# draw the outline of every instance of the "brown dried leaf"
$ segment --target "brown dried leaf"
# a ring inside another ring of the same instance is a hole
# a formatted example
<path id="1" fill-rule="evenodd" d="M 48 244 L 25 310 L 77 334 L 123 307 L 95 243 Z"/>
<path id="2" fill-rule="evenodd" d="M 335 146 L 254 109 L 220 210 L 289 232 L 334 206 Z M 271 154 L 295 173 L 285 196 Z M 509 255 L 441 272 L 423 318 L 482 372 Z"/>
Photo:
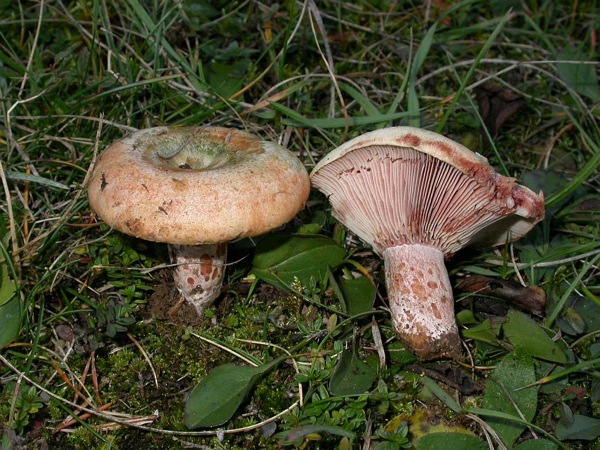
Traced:
<path id="1" fill-rule="evenodd" d="M 500 86 L 492 83 L 484 83 L 474 89 L 480 112 L 491 137 L 494 138 L 498 133 L 501 127 L 526 104 L 524 99 L 508 89 L 504 89 Z M 487 136 L 483 133 L 484 145 L 490 145 Z"/>
<path id="2" fill-rule="evenodd" d="M 482 295 L 491 296 L 505 300 L 522 309 L 530 312 L 538 316 L 543 316 L 546 300 L 546 294 L 542 288 L 535 286 L 523 286 L 517 282 L 510 280 L 505 280 L 487 277 L 485 276 L 475 275 L 465 279 L 460 283 L 459 288 L 464 291 Z"/>
<path id="3" fill-rule="evenodd" d="M 483 383 L 473 381 L 469 373 L 464 370 L 461 366 L 446 362 L 431 364 L 412 364 L 405 367 L 407 370 L 427 376 L 432 379 L 446 384 L 450 388 L 455 389 L 463 395 L 472 395 L 483 390 Z"/>

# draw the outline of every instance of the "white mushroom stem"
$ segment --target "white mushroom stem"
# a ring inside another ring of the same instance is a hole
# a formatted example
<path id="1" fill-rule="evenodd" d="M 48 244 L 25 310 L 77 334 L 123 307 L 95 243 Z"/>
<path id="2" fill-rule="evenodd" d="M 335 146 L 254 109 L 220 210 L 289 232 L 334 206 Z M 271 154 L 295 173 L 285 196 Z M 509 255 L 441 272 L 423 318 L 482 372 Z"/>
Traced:
<path id="1" fill-rule="evenodd" d="M 442 251 L 430 246 L 416 244 L 414 245 L 402 245 L 388 248 L 383 252 L 388 298 L 394 329 L 407 348 L 423 360 L 444 357 L 460 358 L 461 346 L 458 329 L 455 321 L 453 295 Z"/>
<path id="2" fill-rule="evenodd" d="M 206 307 L 211 305 L 221 292 L 227 253 L 227 243 L 217 244 L 187 245 L 169 245 L 169 251 L 172 263 L 176 265 L 174 272 L 174 279 L 176 287 L 183 297 L 196 308 L 199 316 Z"/>

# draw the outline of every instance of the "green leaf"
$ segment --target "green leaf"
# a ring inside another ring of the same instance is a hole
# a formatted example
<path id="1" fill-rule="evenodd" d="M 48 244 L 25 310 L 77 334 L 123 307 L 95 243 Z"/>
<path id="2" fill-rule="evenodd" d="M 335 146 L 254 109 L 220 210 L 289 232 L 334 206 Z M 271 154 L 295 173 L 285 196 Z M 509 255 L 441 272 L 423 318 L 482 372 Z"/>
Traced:
<path id="1" fill-rule="evenodd" d="M 268 371 L 275 367 L 282 359 L 278 359 L 258 367 L 227 364 L 215 367 L 191 392 L 186 402 L 184 422 L 188 428 L 212 427 L 221 425 L 230 419 L 245 399 L 256 382 Z"/>
<path id="2" fill-rule="evenodd" d="M 556 59 L 562 61 L 570 61 L 568 62 L 557 62 L 557 68 L 559 75 L 565 83 L 579 94 L 587 97 L 595 103 L 600 102 L 600 90 L 596 73 L 596 65 L 591 61 L 586 58 L 582 51 L 571 46 L 566 46 L 557 54 Z"/>
<path id="3" fill-rule="evenodd" d="M 7 233 L 2 239 L 0 243 L 0 257 L 4 257 L 4 262 L 0 264 L 0 348 L 4 347 L 14 340 L 18 335 L 21 325 L 21 318 L 22 312 L 21 301 L 19 297 L 15 295 L 17 291 L 17 284 L 9 275 L 9 267 L 8 262 L 9 254 L 6 248 L 9 241 L 9 236 Z"/>
<path id="4" fill-rule="evenodd" d="M 582 334 L 591 332 L 600 329 L 600 306 L 584 298 L 577 295 L 571 295 L 568 300 L 567 306 L 561 316 L 557 319 L 556 323 L 562 331 L 570 335 L 576 336 Z"/>
<path id="5" fill-rule="evenodd" d="M 370 280 L 364 276 L 356 278 L 343 279 L 339 282 L 339 286 L 343 299 L 346 306 L 346 310 L 349 315 L 352 316 L 371 311 L 375 300 L 377 291 L 376 288 Z"/>
<path id="6" fill-rule="evenodd" d="M 497 324 L 493 323 L 490 319 L 486 319 L 477 325 L 468 329 L 464 329 L 462 332 L 463 337 L 466 339 L 470 339 L 497 347 L 499 347 L 498 338 L 497 336 L 498 334 Z M 496 328 L 493 326 L 496 325 Z"/>
<path id="7" fill-rule="evenodd" d="M 10 301 L 13 297 L 17 290 L 16 284 L 10 277 L 8 273 L 8 266 L 5 261 L 5 263 L 0 264 L 0 306 L 4 305 Z M 1 323 L 7 323 L 5 322 L 0 322 Z"/>
<path id="8" fill-rule="evenodd" d="M 483 408 L 520 417 L 522 415 L 525 421 L 532 421 L 537 408 L 537 385 L 524 389 L 520 389 L 536 381 L 532 356 L 525 354 L 520 355 L 513 353 L 504 358 L 498 365 L 488 380 L 484 394 Z M 510 449 L 527 426 L 500 418 L 488 418 L 487 422 L 497 433 L 507 447 Z"/>
<path id="9" fill-rule="evenodd" d="M 566 363 L 566 358 L 565 354 L 558 344 L 552 341 L 545 331 L 533 320 L 524 314 L 515 310 L 510 310 L 507 316 L 507 320 L 502 327 L 504 333 L 509 342 L 516 348 L 521 349 L 532 356 L 561 364 Z"/>
<path id="10" fill-rule="evenodd" d="M 264 281 L 282 289 L 287 289 L 299 281 L 302 286 L 309 286 L 312 278 L 320 281 L 325 275 L 329 267 L 335 267 L 343 262 L 345 255 L 345 250 L 327 237 L 315 235 L 294 235 L 281 234 L 265 237 L 257 246 L 251 272 Z"/>
<path id="11" fill-rule="evenodd" d="M 549 440 L 545 439 L 533 439 L 522 443 L 514 447 L 514 450 L 555 450 L 559 447 L 557 444 Z"/>
<path id="12" fill-rule="evenodd" d="M 600 436 L 600 419 L 593 418 L 581 415 L 575 415 L 572 422 L 567 424 L 566 421 L 560 421 L 557 425 L 555 432 L 557 437 L 562 440 L 594 440 Z"/>
<path id="13" fill-rule="evenodd" d="M 337 396 L 341 396 L 361 394 L 365 392 L 369 389 L 376 377 L 376 373 L 371 367 L 357 357 L 353 349 L 347 349 L 342 352 L 341 357 L 333 373 L 329 383 L 329 389 L 332 394 Z"/>
<path id="14" fill-rule="evenodd" d="M 21 300 L 17 297 L 15 297 L 0 306 L 0 324 L 3 324 L 0 328 L 0 348 L 4 347 L 14 340 L 18 335 L 21 324 Z"/>
<path id="15" fill-rule="evenodd" d="M 452 432 L 447 433 L 432 433 L 426 434 L 414 442 L 414 450 L 446 450 L 450 449 L 455 450 L 485 450 L 489 448 L 481 439 L 471 434 Z"/>
<path id="16" fill-rule="evenodd" d="M 419 381 L 426 387 L 441 401 L 449 408 L 456 413 L 464 412 L 462 408 L 456 401 L 453 397 L 452 397 L 433 380 L 427 376 L 423 376 Z"/>

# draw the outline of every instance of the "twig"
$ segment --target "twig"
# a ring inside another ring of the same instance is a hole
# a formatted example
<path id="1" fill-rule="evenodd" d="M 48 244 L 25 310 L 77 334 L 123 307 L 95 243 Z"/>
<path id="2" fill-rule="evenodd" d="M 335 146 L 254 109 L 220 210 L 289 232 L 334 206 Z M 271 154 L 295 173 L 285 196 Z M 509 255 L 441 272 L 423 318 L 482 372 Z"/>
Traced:
<path id="1" fill-rule="evenodd" d="M 156 388 L 159 389 L 159 384 L 157 375 L 149 356 L 137 339 L 136 340 L 132 334 L 128 332 L 127 335 L 130 339 L 136 346 L 139 349 L 150 368 L 154 379 Z"/>
<path id="2" fill-rule="evenodd" d="M 272 417 L 262 422 L 242 428 L 225 430 L 197 431 L 185 432 L 187 431 L 166 430 L 133 423 L 125 419 L 117 419 L 114 414 L 109 414 L 96 410 L 81 406 L 73 402 L 59 396 L 20 371 L 6 358 L 0 352 L 0 361 L 8 368 L 15 373 L 19 375 L 30 384 L 51 397 L 76 409 L 79 409 L 100 418 L 123 425 L 139 429 L 145 431 L 174 436 L 213 436 L 221 434 L 231 434 L 249 431 L 259 428 L 265 424 L 276 420 L 289 412 L 299 405 L 299 401 L 297 401 L 289 407 Z"/>

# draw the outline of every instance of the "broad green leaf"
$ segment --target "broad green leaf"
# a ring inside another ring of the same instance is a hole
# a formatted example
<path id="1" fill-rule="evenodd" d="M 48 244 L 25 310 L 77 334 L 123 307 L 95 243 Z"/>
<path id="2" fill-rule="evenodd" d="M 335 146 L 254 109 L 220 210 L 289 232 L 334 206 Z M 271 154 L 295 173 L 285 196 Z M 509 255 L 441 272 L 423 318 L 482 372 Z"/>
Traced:
<path id="1" fill-rule="evenodd" d="M 230 419 L 245 399 L 254 385 L 260 378 L 264 374 L 275 366 L 281 360 L 275 360 L 264 365 L 256 367 L 250 366 L 241 366 L 233 364 L 225 364 L 212 369 L 209 374 L 194 387 L 186 401 L 184 422 L 188 428 L 212 427 L 221 425 Z"/>
<path id="2" fill-rule="evenodd" d="M 14 295 L 17 291 L 17 283 L 9 276 L 9 267 L 7 261 L 9 255 L 6 249 L 9 242 L 9 236 L 7 233 L 2 239 L 0 243 L 0 257 L 5 258 L 4 263 L 0 263 L 0 348 L 4 347 L 14 340 L 18 335 L 21 325 L 21 317 L 22 313 L 21 306 L 21 301 L 19 297 Z"/>
<path id="3" fill-rule="evenodd" d="M 483 408 L 520 417 L 522 415 L 525 421 L 532 421 L 537 408 L 538 386 L 520 389 L 536 381 L 533 360 L 528 354 L 513 353 L 504 358 L 499 364 L 488 379 L 484 393 Z M 507 447 L 510 449 L 527 426 L 500 418 L 492 417 L 486 421 L 497 433 Z"/>
<path id="4" fill-rule="evenodd" d="M 339 283 L 339 287 L 343 296 L 343 300 L 346 306 L 347 313 L 351 316 L 371 311 L 375 300 L 377 291 L 376 288 L 370 280 L 366 276 L 361 276 L 357 278 L 342 279 Z"/>
<path id="5" fill-rule="evenodd" d="M 0 266 L 0 306 L 1 306 L 9 302 L 13 297 L 17 290 L 16 284 L 10 277 L 8 273 L 8 267 L 6 263 L 2 263 Z M 7 323 L 5 322 L 0 322 L 1 323 Z"/>
<path id="6" fill-rule="evenodd" d="M 514 450 L 555 450 L 559 447 L 557 444 L 549 440 L 545 439 L 533 439 L 522 443 L 514 447 Z"/>
<path id="7" fill-rule="evenodd" d="M 18 297 L 14 297 L 9 302 L 5 303 L 0 306 L 0 324 L 3 324 L 0 327 L 0 349 L 4 347 L 14 340 L 18 335 L 21 324 L 21 302 Z"/>
<path id="8" fill-rule="evenodd" d="M 575 415 L 571 423 L 567 424 L 561 420 L 557 425 L 555 432 L 557 437 L 562 440 L 594 440 L 600 436 L 600 419 L 590 417 L 581 415 Z"/>
<path id="9" fill-rule="evenodd" d="M 280 234 L 266 237 L 257 246 L 253 263 L 252 273 L 262 280 L 282 289 L 287 289 L 298 281 L 303 286 L 308 286 L 313 278 L 319 281 L 325 276 L 329 267 L 335 267 L 343 262 L 345 255 L 345 250 L 327 237 L 315 235 L 290 235 Z"/>
<path id="10" fill-rule="evenodd" d="M 242 80 L 243 76 L 238 69 L 236 64 L 227 64 L 217 61 L 205 66 L 206 78 L 207 83 L 217 92 L 223 97 L 228 98 L 234 94 L 241 88 L 243 84 Z M 237 62 L 243 62 L 243 60 Z"/>
<path id="11" fill-rule="evenodd" d="M 557 62 L 557 68 L 559 75 L 566 84 L 578 93 L 587 97 L 595 103 L 600 102 L 600 90 L 597 78 L 595 61 L 590 61 L 586 58 L 582 51 L 571 46 L 566 46 L 557 54 L 556 59 L 560 61 L 569 61 L 567 62 Z"/>
<path id="12" fill-rule="evenodd" d="M 451 432 L 449 433 L 431 433 L 423 436 L 414 442 L 414 450 L 420 450 L 487 450 L 488 446 L 479 438 L 471 434 Z"/>
<path id="13" fill-rule="evenodd" d="M 361 394 L 365 392 L 369 389 L 376 377 L 376 373 L 371 367 L 357 357 L 353 349 L 347 349 L 342 352 L 341 357 L 333 373 L 329 383 L 329 389 L 332 394 L 338 396 Z"/>
<path id="14" fill-rule="evenodd" d="M 558 344 L 554 342 L 542 328 L 533 320 L 522 313 L 512 309 L 508 314 L 507 318 L 502 327 L 504 333 L 509 342 L 516 348 L 521 349 L 532 356 L 561 364 L 566 363 L 566 358 L 565 354 Z"/>
<path id="15" fill-rule="evenodd" d="M 568 300 L 567 305 L 562 314 L 557 320 L 556 323 L 562 331 L 570 335 L 576 336 L 588 332 L 600 329 L 600 306 L 578 295 L 571 295 Z"/>
<path id="16" fill-rule="evenodd" d="M 462 334 L 464 338 L 468 339 L 472 339 L 478 342 L 481 342 L 495 347 L 499 347 L 498 338 L 498 324 L 493 322 L 489 319 L 486 319 L 479 324 L 473 327 L 466 329 L 462 330 Z"/>

